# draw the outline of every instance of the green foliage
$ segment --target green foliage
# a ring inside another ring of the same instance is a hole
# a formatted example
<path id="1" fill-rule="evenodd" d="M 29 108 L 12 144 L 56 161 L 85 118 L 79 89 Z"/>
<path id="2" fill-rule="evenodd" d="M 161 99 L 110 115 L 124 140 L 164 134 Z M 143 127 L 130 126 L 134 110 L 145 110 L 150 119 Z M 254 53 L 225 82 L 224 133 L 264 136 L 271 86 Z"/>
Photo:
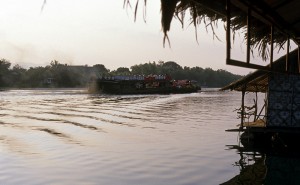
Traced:
<path id="1" fill-rule="evenodd" d="M 11 64 L 8 60 L 4 59 L 1 59 L 0 62 L 0 87 L 4 87 L 8 85 L 10 78 L 9 78 L 10 76 L 9 69 L 11 65 Z"/>
<path id="2" fill-rule="evenodd" d="M 136 75 L 139 74 L 149 75 L 152 74 L 161 74 L 160 65 L 158 65 L 154 62 L 147 62 L 149 63 L 142 64 L 131 66 L 131 73 Z"/>
<path id="3" fill-rule="evenodd" d="M 0 87 L 32 88 L 53 87 L 85 87 L 90 79 L 91 75 L 100 75 L 91 73 L 93 72 L 97 73 L 97 68 L 100 73 L 99 66 L 94 67 L 82 66 L 69 66 L 65 64 L 62 64 L 55 60 L 51 62 L 49 66 L 43 67 L 30 67 L 28 70 L 23 68 L 17 64 L 10 70 L 10 62 L 4 59 L 0 60 L 0 61 Z M 103 66 L 104 72 L 108 70 Z"/>
<path id="4" fill-rule="evenodd" d="M 213 87 L 222 87 L 240 78 L 240 75 L 236 75 L 221 69 L 215 71 L 210 68 L 193 67 L 181 66 L 173 61 L 166 62 L 162 61 L 154 62 L 156 61 L 135 65 L 129 68 L 125 67 L 119 67 L 117 70 L 111 71 L 102 64 L 97 64 L 91 67 L 87 66 L 70 66 L 66 64 L 62 64 L 55 60 L 51 61 L 49 66 L 43 67 L 32 67 L 28 69 L 23 68 L 17 64 L 11 68 L 11 63 L 4 59 L 0 59 L 0 87 L 32 88 L 41 87 L 85 87 L 91 79 L 95 79 L 101 76 L 110 75 L 140 75 L 163 74 L 171 75 L 173 79 L 178 80 L 182 79 L 195 80 L 202 86 Z"/>
<path id="5" fill-rule="evenodd" d="M 120 67 L 116 70 L 111 72 L 110 74 L 113 75 L 131 75 L 130 69 L 125 67 Z"/>
<path id="6" fill-rule="evenodd" d="M 106 68 L 103 64 L 97 64 L 92 67 L 97 68 L 95 69 L 99 71 L 99 73 L 104 74 L 104 75 L 109 73 L 110 71 L 110 70 Z"/>

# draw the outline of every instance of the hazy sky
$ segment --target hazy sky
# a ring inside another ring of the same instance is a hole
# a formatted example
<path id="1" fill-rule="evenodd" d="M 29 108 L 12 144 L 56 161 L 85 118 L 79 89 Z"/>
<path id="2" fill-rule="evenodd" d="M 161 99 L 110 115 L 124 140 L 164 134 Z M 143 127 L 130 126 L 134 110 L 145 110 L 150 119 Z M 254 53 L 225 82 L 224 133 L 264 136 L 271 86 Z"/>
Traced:
<path id="1" fill-rule="evenodd" d="M 195 30 L 193 26 L 188 26 L 188 21 L 183 30 L 178 20 L 173 21 L 169 35 L 171 43 L 171 49 L 169 46 L 163 47 L 163 34 L 161 30 L 160 17 L 160 0 L 147 1 L 146 14 L 146 24 L 143 19 L 143 5 L 141 0 L 136 22 L 134 22 L 133 13 L 133 9 L 123 9 L 123 0 L 48 0 L 42 12 L 41 10 L 44 0 L 0 0 L 0 58 L 6 58 L 14 64 L 18 63 L 25 67 L 32 66 L 44 66 L 49 64 L 53 60 L 57 60 L 61 63 L 66 63 L 72 65 L 86 65 L 103 64 L 109 69 L 113 70 L 119 67 L 129 67 L 133 65 L 153 61 L 174 61 L 183 66 L 187 66 L 191 67 L 198 66 L 205 68 L 210 67 L 214 69 L 225 69 L 231 72 L 241 74 L 247 74 L 250 70 L 225 65 L 225 37 L 223 23 L 219 24 L 218 34 L 221 40 L 213 39 L 212 33 L 208 33 L 202 28 L 198 29 L 198 44 L 195 38 Z M 233 53 L 238 56 L 244 53 L 239 44 Z M 132 4 L 135 5 L 135 0 L 132 0 Z"/>

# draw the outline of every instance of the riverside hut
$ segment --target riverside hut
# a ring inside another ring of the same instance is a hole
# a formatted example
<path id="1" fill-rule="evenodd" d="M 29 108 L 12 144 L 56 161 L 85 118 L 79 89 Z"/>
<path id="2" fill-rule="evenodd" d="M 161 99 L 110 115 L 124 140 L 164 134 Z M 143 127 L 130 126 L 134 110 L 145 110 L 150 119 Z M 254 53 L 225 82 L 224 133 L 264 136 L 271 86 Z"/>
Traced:
<path id="1" fill-rule="evenodd" d="M 300 0 L 261 0 L 257 1 L 245 0 L 177 0 L 173 1 L 161 0 L 162 23 L 162 27 L 165 34 L 164 41 L 169 41 L 167 33 L 170 29 L 173 17 L 175 17 L 183 23 L 186 16 L 186 12 L 190 12 L 191 22 L 195 27 L 199 24 L 206 24 L 206 28 L 211 28 L 211 32 L 215 35 L 214 29 L 221 21 L 226 22 L 224 26 L 226 30 L 226 64 L 240 67 L 256 69 L 258 70 L 242 79 L 224 88 L 242 91 L 242 98 L 243 100 L 246 92 L 263 92 L 267 94 L 267 97 L 264 108 L 265 114 L 263 119 L 256 119 L 262 115 L 256 115 L 253 124 L 246 125 L 243 120 L 246 112 L 242 101 L 241 112 L 241 123 L 238 131 L 242 131 L 246 130 L 256 134 L 270 133 L 270 135 L 280 133 L 293 133 L 300 134 L 300 99 L 299 95 L 300 79 L 299 75 L 300 71 L 300 13 L 299 15 L 300 4 Z M 238 31 L 244 35 L 246 50 L 246 56 L 244 61 L 233 59 L 231 54 L 233 35 Z M 286 54 L 276 62 L 273 61 L 273 52 L 276 47 L 280 49 L 285 48 Z M 256 49 L 260 55 L 262 60 L 259 64 L 251 62 L 251 53 Z M 296 49 L 290 53 L 291 43 L 292 41 Z M 265 61 L 269 61 L 266 66 Z M 125 3 L 131 1 L 125 0 Z M 262 112 L 257 110 L 256 113 Z"/>
<path id="2" fill-rule="evenodd" d="M 286 61 L 286 56 L 281 57 L 273 63 L 273 71 L 258 70 L 222 88 L 221 90 L 231 90 L 240 91 L 242 94 L 241 107 L 238 113 L 240 114 L 241 122 L 238 129 L 231 129 L 227 131 L 245 131 L 251 134 L 251 137 L 260 136 L 268 136 L 273 137 L 279 134 L 300 134 L 300 76 L 298 72 L 299 65 L 298 60 L 298 51 L 297 49 L 288 54 L 290 65 L 287 72 L 285 69 Z M 266 98 L 260 111 L 257 108 L 257 104 L 258 100 L 256 99 L 253 107 L 247 107 L 245 104 L 245 95 L 247 92 L 258 93 L 264 93 Z M 250 117 L 252 115 L 253 120 L 245 119 Z M 249 134 L 245 137 L 249 139 Z M 252 111 L 248 111 L 249 109 L 253 109 Z"/>

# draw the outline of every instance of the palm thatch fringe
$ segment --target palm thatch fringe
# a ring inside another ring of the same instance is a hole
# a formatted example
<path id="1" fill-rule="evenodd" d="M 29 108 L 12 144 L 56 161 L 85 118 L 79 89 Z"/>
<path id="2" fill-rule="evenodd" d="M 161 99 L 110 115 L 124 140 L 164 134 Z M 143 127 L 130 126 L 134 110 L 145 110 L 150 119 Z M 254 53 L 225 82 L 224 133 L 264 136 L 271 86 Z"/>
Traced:
<path id="1" fill-rule="evenodd" d="M 44 0 L 41 8 L 41 11 L 42 13 L 47 2 L 47 0 Z"/>
<path id="2" fill-rule="evenodd" d="M 219 39 L 215 31 L 218 26 L 219 21 L 226 22 L 226 0 L 213 0 L 215 1 L 207 0 L 161 0 L 161 19 L 162 29 L 164 33 L 164 44 L 166 39 L 168 40 L 168 36 L 167 34 L 170 30 L 171 24 L 173 17 L 176 17 L 181 23 L 183 27 L 185 16 L 188 11 L 191 19 L 189 24 L 193 24 L 196 29 L 198 25 L 203 24 L 206 26 L 207 30 L 213 32 L 213 37 Z M 252 34 L 250 42 L 252 54 L 254 49 L 258 50 L 259 54 L 263 60 L 267 60 L 270 54 L 271 34 L 271 28 L 272 27 L 253 17 L 251 19 L 252 25 L 250 29 Z M 236 6 L 232 5 L 231 20 L 231 29 L 233 33 L 233 40 L 235 39 L 235 35 L 238 31 L 244 34 L 244 41 L 248 40 L 247 39 L 247 14 L 242 10 Z M 287 40 L 286 36 L 283 35 L 279 30 L 275 29 L 273 38 L 274 42 L 275 48 L 282 49 Z M 135 18 L 136 16 L 137 8 L 139 0 L 136 1 Z M 130 0 L 124 0 L 124 4 L 130 4 Z M 144 4 L 146 7 L 146 0 L 144 0 Z M 227 29 L 225 23 L 223 28 Z M 197 39 L 197 33 L 196 35 L 196 41 Z"/>

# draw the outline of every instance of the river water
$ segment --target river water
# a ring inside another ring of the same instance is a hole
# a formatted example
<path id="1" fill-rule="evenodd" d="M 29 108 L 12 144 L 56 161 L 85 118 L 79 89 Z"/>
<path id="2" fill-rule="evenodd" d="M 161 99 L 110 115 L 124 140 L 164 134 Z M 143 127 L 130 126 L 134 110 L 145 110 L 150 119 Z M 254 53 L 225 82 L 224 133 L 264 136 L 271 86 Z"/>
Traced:
<path id="1" fill-rule="evenodd" d="M 88 94 L 83 90 L 41 90 L 12 90 L 0 92 L 0 184 L 8 185 L 13 184 L 31 185 L 38 184 L 72 184 L 139 185 L 194 185 L 198 184 L 213 185 L 225 182 L 239 174 L 240 169 L 235 163 L 241 159 L 236 150 L 230 150 L 227 145 L 238 145 L 238 133 L 226 133 L 224 129 L 235 128 L 239 121 L 234 110 L 240 106 L 241 94 L 236 92 L 220 92 L 213 88 L 199 93 L 166 95 L 148 95 L 120 96 Z"/>

